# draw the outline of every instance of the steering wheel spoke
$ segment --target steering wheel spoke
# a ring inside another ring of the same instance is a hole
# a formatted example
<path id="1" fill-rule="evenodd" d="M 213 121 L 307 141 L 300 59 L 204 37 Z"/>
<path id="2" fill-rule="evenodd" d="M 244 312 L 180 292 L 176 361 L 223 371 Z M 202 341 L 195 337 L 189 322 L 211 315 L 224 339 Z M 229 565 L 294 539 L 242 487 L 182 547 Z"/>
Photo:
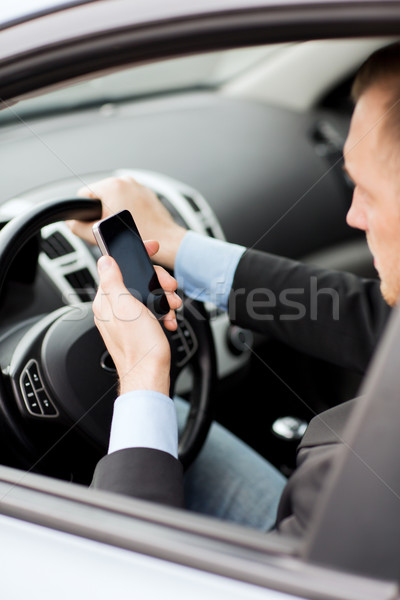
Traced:
<path id="1" fill-rule="evenodd" d="M 41 351 L 44 338 L 51 325 L 67 310 L 62 308 L 41 319 L 31 326 L 18 342 L 11 357 L 8 373 L 19 409 L 23 417 L 29 417 L 35 419 L 53 419 L 59 417 L 59 411 L 56 404 L 53 400 L 41 366 Z"/>
<path id="2" fill-rule="evenodd" d="M 29 414 L 39 418 L 53 418 L 59 416 L 59 412 L 54 404 L 50 399 L 50 395 L 46 388 L 42 374 L 37 360 L 31 359 L 26 365 L 21 374 L 19 380 L 19 387 L 18 392 L 21 392 L 25 405 L 25 407 Z"/>
<path id="3" fill-rule="evenodd" d="M 178 313 L 177 316 L 178 327 L 176 332 L 169 336 L 171 346 L 172 358 L 172 363 L 175 370 L 179 372 L 191 361 L 198 349 L 199 344 L 195 333 L 191 325 L 189 320 L 180 313 Z"/>
<path id="4" fill-rule="evenodd" d="M 172 346 L 171 391 L 172 396 L 177 378 L 184 368 L 190 365 L 193 380 L 190 395 L 190 409 L 185 428 L 179 439 L 179 456 L 184 467 L 189 466 L 200 450 L 205 440 L 212 421 L 212 392 L 215 388 L 216 372 L 216 361 L 214 343 L 209 321 L 209 316 L 203 304 L 195 300 L 185 297 L 182 308 L 177 314 L 178 326 L 178 332 L 174 334 L 175 342 Z"/>

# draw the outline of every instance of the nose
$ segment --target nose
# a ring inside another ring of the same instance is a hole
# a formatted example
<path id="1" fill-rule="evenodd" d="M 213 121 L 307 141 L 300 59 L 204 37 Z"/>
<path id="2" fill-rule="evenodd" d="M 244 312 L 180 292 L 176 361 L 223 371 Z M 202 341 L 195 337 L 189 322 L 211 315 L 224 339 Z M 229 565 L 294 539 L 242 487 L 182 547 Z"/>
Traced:
<path id="1" fill-rule="evenodd" d="M 349 210 L 346 217 L 346 221 L 349 226 L 355 228 L 365 231 L 367 230 L 367 220 L 365 208 L 360 198 L 356 187 L 353 193 L 352 202 Z"/>

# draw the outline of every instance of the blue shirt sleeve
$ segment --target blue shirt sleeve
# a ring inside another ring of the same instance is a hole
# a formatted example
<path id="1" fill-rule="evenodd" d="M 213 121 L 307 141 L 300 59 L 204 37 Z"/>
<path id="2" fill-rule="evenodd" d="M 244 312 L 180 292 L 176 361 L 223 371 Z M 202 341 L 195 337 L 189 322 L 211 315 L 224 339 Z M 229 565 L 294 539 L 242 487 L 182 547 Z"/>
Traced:
<path id="1" fill-rule="evenodd" d="M 246 248 L 242 246 L 234 244 L 189 231 L 184 237 L 178 251 L 175 262 L 174 274 L 180 288 L 191 298 L 205 302 L 210 302 L 226 312 L 228 306 L 228 299 L 237 265 Z"/>
<path id="2" fill-rule="evenodd" d="M 142 447 L 157 449 L 168 453 L 177 459 L 178 455 L 178 439 L 176 410 L 172 399 L 159 392 L 145 390 L 135 391 L 137 390 L 120 395 L 115 401 L 111 429 L 108 453 L 127 448 Z"/>
<path id="3" fill-rule="evenodd" d="M 229 296 L 236 267 L 246 248 L 189 231 L 183 239 L 175 261 L 175 275 L 179 286 L 187 296 L 205 302 L 210 302 L 223 310 L 227 310 Z M 178 445 L 177 422 L 175 407 L 172 399 L 157 392 L 145 390 L 128 392 L 115 400 L 108 453 L 134 447 L 144 447 L 161 450 L 167 452 L 176 458 L 178 457 Z"/>

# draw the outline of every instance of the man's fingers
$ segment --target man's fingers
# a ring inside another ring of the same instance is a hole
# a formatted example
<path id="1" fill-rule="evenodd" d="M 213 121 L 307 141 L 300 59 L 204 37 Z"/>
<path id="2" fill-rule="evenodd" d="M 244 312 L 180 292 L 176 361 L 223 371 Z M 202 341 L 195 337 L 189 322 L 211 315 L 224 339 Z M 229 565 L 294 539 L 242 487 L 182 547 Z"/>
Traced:
<path id="1" fill-rule="evenodd" d="M 66 222 L 66 224 L 74 234 L 91 244 L 95 244 L 95 240 L 93 235 L 92 228 L 96 221 L 90 222 L 85 222 L 78 220 L 70 220 Z M 100 198 L 101 189 L 105 185 L 98 182 L 91 185 L 87 185 L 80 188 L 77 192 L 78 197 L 95 199 Z M 102 201 L 102 218 L 107 216 L 107 212 Z M 107 186 L 108 180 L 105 180 Z"/>
<path id="2" fill-rule="evenodd" d="M 177 283 L 176 279 L 172 276 L 162 267 L 158 265 L 155 265 L 154 268 L 157 274 L 158 280 L 166 295 L 171 309 L 175 310 L 176 309 L 180 308 L 182 303 L 181 299 L 175 292 L 177 288 Z M 144 242 L 147 250 L 150 257 L 157 253 L 159 249 L 159 242 L 152 240 L 148 240 Z"/>
<path id="3" fill-rule="evenodd" d="M 122 275 L 118 265 L 112 257 L 107 255 L 108 256 L 101 256 L 97 263 L 100 282 L 100 286 L 105 294 L 116 296 L 127 291 L 123 281 Z"/>
<path id="4" fill-rule="evenodd" d="M 174 311 L 180 308 L 182 304 L 182 301 L 180 297 L 174 292 L 165 292 L 165 295 L 168 301 L 169 307 Z"/>
<path id="5" fill-rule="evenodd" d="M 144 242 L 147 252 L 150 257 L 154 256 L 159 250 L 160 245 L 158 241 L 154 240 L 146 240 Z"/>
<path id="6" fill-rule="evenodd" d="M 168 301 L 170 308 L 174 311 L 182 306 L 182 301 L 178 294 L 174 292 L 177 290 L 177 281 L 166 270 L 161 267 L 156 265 L 155 268 L 160 284 L 164 291 Z M 164 325 L 166 319 L 168 315 L 164 319 Z"/>
<path id="7" fill-rule="evenodd" d="M 166 329 L 170 331 L 175 331 L 177 328 L 177 322 L 175 312 L 171 310 L 167 315 L 163 317 L 162 321 L 165 328 Z"/>
<path id="8" fill-rule="evenodd" d="M 109 177 L 104 179 L 84 186 L 79 189 L 77 193 L 78 197 L 100 198 L 109 191 L 115 192 L 117 188 L 116 183 L 118 184 L 118 180 L 113 177 Z"/>
<path id="9" fill-rule="evenodd" d="M 113 305 L 117 304 L 119 298 L 129 293 L 124 284 L 121 272 L 117 263 L 111 256 L 103 256 L 99 258 L 97 265 L 100 281 L 100 285 L 99 290 L 104 298 Z"/>
<path id="10" fill-rule="evenodd" d="M 107 323 L 111 320 L 113 316 L 113 312 L 112 307 L 107 296 L 103 291 L 101 287 L 99 287 L 92 305 L 92 308 L 96 325 L 102 334 L 103 335 L 102 329 L 101 331 L 99 324 Z"/>
<path id="11" fill-rule="evenodd" d="M 175 278 L 171 275 L 162 267 L 158 265 L 154 266 L 159 281 L 161 286 L 165 291 L 172 292 L 176 291 L 177 287 L 177 282 Z"/>
<path id="12" fill-rule="evenodd" d="M 109 256 L 102 256 L 98 261 L 98 269 L 100 280 L 100 286 L 94 304 L 94 314 L 100 320 L 105 320 L 110 318 L 111 313 L 117 318 L 124 321 L 132 321 L 138 318 L 145 308 L 142 303 L 133 297 L 125 287 L 119 267 L 113 258 Z M 161 280 L 160 283 L 164 289 L 170 307 L 170 311 L 162 318 L 165 328 L 171 331 L 175 330 L 177 325 L 175 312 L 182 304 L 181 298 L 173 291 L 176 289 L 176 280 L 160 267 L 156 268 Z M 162 284 L 162 280 L 165 285 L 165 288 Z"/>
<path id="13" fill-rule="evenodd" d="M 89 185 L 81 187 L 78 191 L 77 194 L 78 197 L 82 197 L 95 198 L 96 196 L 94 189 L 93 189 Z"/>
<path id="14" fill-rule="evenodd" d="M 100 290 L 102 295 L 101 300 L 110 304 L 113 315 L 116 319 L 126 322 L 134 321 L 139 318 L 143 310 L 147 310 L 142 303 L 138 300 L 129 292 L 124 284 L 121 272 L 117 263 L 111 256 L 102 256 L 98 261 L 98 269 L 100 280 Z"/>
<path id="15" fill-rule="evenodd" d="M 74 234 L 88 242 L 88 243 L 95 244 L 95 239 L 93 235 L 92 227 L 96 221 L 90 222 L 84 222 L 76 220 L 70 220 L 65 222 L 67 225 Z"/>

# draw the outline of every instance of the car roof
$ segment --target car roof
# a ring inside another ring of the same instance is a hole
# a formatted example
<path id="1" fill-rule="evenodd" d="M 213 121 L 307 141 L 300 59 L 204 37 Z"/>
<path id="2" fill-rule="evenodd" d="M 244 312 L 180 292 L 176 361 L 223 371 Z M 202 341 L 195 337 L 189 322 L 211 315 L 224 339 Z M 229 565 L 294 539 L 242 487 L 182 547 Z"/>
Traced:
<path id="1" fill-rule="evenodd" d="M 73 6 L 89 2 L 94 0 L 14 0 L 13 2 L 7 3 L 2 7 L 0 17 L 0 27 L 11 26 L 24 21 L 33 19 L 43 15 L 49 13 L 64 9 Z"/>
<path id="2" fill-rule="evenodd" d="M 237 10 L 241 8 L 248 9 L 264 6 L 305 5 L 304 0 L 204 0 L 197 1 L 193 0 L 187 4 L 178 0 L 167 2 L 159 0 L 135 0 L 135 6 L 140 14 L 144 7 L 157 8 L 157 16 L 162 17 L 164 12 L 175 16 L 180 13 L 184 15 L 192 14 L 211 13 L 230 8 Z M 0 18 L 0 29 L 37 18 L 41 16 L 76 6 L 93 3 L 101 3 L 103 0 L 15 0 L 2 7 Z M 343 0 L 306 0 L 308 5 L 340 4 Z M 375 0 L 352 0 L 352 3 L 361 3 L 366 4 Z"/>

